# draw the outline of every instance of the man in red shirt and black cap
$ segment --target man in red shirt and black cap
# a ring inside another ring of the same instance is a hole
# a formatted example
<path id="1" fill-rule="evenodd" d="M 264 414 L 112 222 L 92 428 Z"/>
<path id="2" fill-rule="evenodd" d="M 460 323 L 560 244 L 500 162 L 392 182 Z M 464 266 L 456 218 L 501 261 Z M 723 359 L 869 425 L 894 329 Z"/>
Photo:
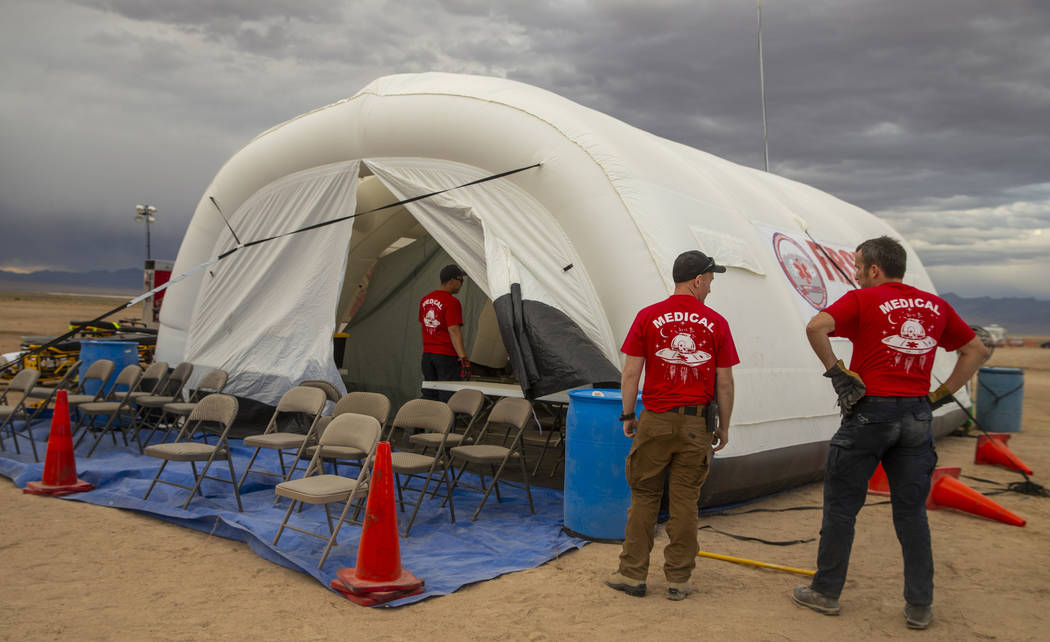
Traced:
<path id="1" fill-rule="evenodd" d="M 623 413 L 621 417 L 624 434 L 634 440 L 626 462 L 626 477 L 631 489 L 631 502 L 619 567 L 606 581 L 607 586 L 634 596 L 645 596 L 650 553 L 665 480 L 669 482 L 669 519 L 666 528 L 670 541 L 664 550 L 667 599 L 682 600 L 692 591 L 689 582 L 698 549 L 697 532 L 699 492 L 708 472 L 711 455 L 726 446 L 734 397 L 732 366 L 740 363 L 726 319 L 704 304 L 715 274 L 727 271 L 702 252 L 694 250 L 678 255 L 673 267 L 674 291 L 670 297 L 639 312 L 620 350 L 627 355 L 622 375 Z M 642 398 L 645 411 L 636 419 L 634 411 L 639 382 L 643 369 L 646 375 Z M 705 411 L 712 402 L 718 402 L 718 427 L 707 422 Z"/>
<path id="2" fill-rule="evenodd" d="M 441 286 L 422 298 L 419 309 L 419 321 L 422 329 L 423 349 L 421 366 L 424 381 L 456 381 L 470 378 L 470 363 L 465 352 L 461 329 L 463 321 L 461 304 L 455 297 L 463 285 L 465 273 L 458 265 L 451 264 L 444 267 L 439 274 Z M 422 398 L 446 401 L 452 393 L 423 389 Z"/>
<path id="3" fill-rule="evenodd" d="M 840 427 L 831 440 L 825 468 L 823 517 L 816 572 L 811 585 L 795 587 L 792 597 L 796 603 L 827 615 L 837 615 L 854 536 L 855 517 L 865 502 L 868 482 L 880 461 L 889 479 L 893 521 L 904 559 L 905 618 L 909 628 L 926 629 L 932 620 L 933 562 L 925 504 L 937 458 L 931 433 L 932 410 L 952 400 L 951 394 L 969 380 L 983 361 L 987 350 L 971 329 L 943 299 L 903 283 L 907 253 L 898 241 L 885 236 L 863 242 L 856 250 L 856 280 L 861 289 L 851 291 L 812 318 L 807 327 L 807 338 L 835 387 L 843 417 Z M 949 379 L 929 393 L 932 368 L 937 346 L 960 353 Z M 853 353 L 849 369 L 834 355 L 828 336 L 841 336 L 853 341 Z"/>

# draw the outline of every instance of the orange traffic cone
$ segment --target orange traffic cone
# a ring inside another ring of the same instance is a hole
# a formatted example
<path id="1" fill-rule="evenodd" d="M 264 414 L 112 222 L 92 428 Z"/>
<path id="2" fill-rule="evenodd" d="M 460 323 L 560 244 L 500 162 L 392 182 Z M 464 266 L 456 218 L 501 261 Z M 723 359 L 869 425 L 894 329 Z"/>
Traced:
<path id="1" fill-rule="evenodd" d="M 889 484 L 887 476 L 881 463 L 879 463 L 868 483 L 868 494 L 886 496 L 890 495 Z"/>
<path id="2" fill-rule="evenodd" d="M 401 567 L 390 449 L 389 442 L 379 442 L 372 473 L 356 567 L 339 569 L 336 580 L 332 580 L 331 586 L 356 603 L 369 606 L 411 595 L 422 593 L 424 581 Z"/>
<path id="3" fill-rule="evenodd" d="M 1033 474 L 1033 470 L 1015 455 L 1010 450 L 1006 445 L 1012 435 L 1004 433 L 990 433 L 978 436 L 975 454 L 975 463 L 982 464 L 1000 465 L 1010 469 L 1022 472 L 1027 475 Z"/>
<path id="4" fill-rule="evenodd" d="M 78 478 L 72 440 L 68 407 L 67 390 L 58 390 L 56 398 L 43 472 L 43 479 L 39 482 L 28 482 L 22 492 L 31 494 L 60 496 L 94 489 L 93 485 Z"/>
<path id="5" fill-rule="evenodd" d="M 927 507 L 933 509 L 944 507 L 967 512 L 1015 526 L 1025 526 L 1026 521 L 1007 509 L 957 480 L 959 467 L 944 467 L 935 469 L 929 494 L 927 500 Z"/>

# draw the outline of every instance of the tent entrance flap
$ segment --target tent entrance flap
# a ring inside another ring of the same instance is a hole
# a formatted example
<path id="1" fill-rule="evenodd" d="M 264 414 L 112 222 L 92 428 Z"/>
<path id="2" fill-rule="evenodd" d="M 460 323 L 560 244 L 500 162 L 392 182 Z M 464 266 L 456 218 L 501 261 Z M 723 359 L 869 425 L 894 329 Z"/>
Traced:
<path id="1" fill-rule="evenodd" d="M 273 406 L 290 387 L 305 379 L 321 379 L 340 383 L 331 348 L 338 300 L 353 223 L 349 221 L 292 235 L 244 249 L 215 265 L 203 278 L 186 341 L 185 360 L 200 366 L 220 368 L 233 373 L 225 391 Z M 256 191 L 230 215 L 230 223 L 244 242 L 265 238 L 344 216 L 354 211 L 358 176 L 357 161 L 315 167 L 279 178 Z M 212 255 L 220 254 L 236 246 L 233 237 L 226 231 L 216 239 Z"/>
<path id="2" fill-rule="evenodd" d="M 509 294 L 497 298 L 494 303 L 504 344 L 525 396 L 532 399 L 551 393 L 586 385 L 599 384 L 619 385 L 620 372 L 584 334 L 580 328 L 564 313 L 544 303 L 522 299 L 520 284 L 513 283 Z"/>
<path id="3" fill-rule="evenodd" d="M 515 182 L 521 179 L 515 176 L 473 185 L 405 205 L 412 215 L 493 302 L 509 292 L 513 283 L 520 284 L 523 300 L 540 302 L 564 314 L 611 363 L 619 361 L 618 345 L 606 314 L 583 261 L 561 226 L 544 204 Z M 378 179 L 399 199 L 459 185 L 491 175 L 492 171 L 445 160 L 428 158 L 384 158 L 365 161 Z"/>

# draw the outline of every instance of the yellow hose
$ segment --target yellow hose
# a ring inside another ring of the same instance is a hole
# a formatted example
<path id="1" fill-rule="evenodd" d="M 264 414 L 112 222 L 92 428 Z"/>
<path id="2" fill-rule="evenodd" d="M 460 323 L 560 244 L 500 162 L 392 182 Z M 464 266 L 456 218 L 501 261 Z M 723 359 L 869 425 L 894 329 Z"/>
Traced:
<path id="1" fill-rule="evenodd" d="M 742 558 L 701 551 L 698 551 L 697 556 L 704 557 L 731 562 L 798 574 L 809 576 L 813 576 L 815 571 L 784 566 L 780 565 Z"/>

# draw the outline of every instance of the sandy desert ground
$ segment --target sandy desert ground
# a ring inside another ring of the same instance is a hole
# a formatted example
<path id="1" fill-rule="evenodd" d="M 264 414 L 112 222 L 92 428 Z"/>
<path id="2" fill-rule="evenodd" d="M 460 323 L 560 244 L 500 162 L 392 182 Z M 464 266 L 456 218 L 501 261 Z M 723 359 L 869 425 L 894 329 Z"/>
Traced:
<path id="1" fill-rule="evenodd" d="M 98 640 L 321 639 L 398 640 L 402 639 L 593 640 L 701 638 L 759 640 L 890 639 L 920 637 L 931 640 L 989 639 L 1046 640 L 1050 629 L 1050 499 L 1006 493 L 994 498 L 1029 521 L 1022 529 L 948 510 L 930 512 L 936 567 L 935 622 L 926 633 L 906 630 L 901 612 L 901 561 L 887 505 L 871 505 L 862 511 L 840 617 L 825 617 L 793 605 L 788 596 L 799 576 L 700 558 L 692 580 L 698 592 L 682 603 L 664 600 L 660 551 L 667 538 L 658 537 L 647 597 L 638 600 L 605 588 L 600 582 L 616 563 L 618 546 L 593 543 L 541 566 L 463 588 L 456 593 L 395 610 L 357 607 L 307 576 L 264 561 L 240 543 L 173 526 L 133 512 L 22 494 L 10 481 L 0 479 L 0 565 L 6 580 L 0 583 L 0 638 L 7 640 L 72 639 Z M 1010 448 L 1036 470 L 1034 481 L 1050 484 L 1050 349 L 1004 348 L 996 352 L 992 364 L 1025 367 L 1024 430 L 1011 440 Z M 113 300 L 0 294 L 0 352 L 16 349 L 18 335 L 60 333 L 70 318 L 89 317 L 114 306 Z M 737 534 L 779 540 L 817 537 L 819 510 L 704 517 L 700 523 Z M 780 547 L 736 540 L 702 529 L 699 534 L 701 550 L 812 569 L 817 543 Z M 941 465 L 961 465 L 964 473 L 1004 483 L 1021 478 L 1005 469 L 973 465 L 974 439 L 950 436 L 937 443 Z M 748 507 L 777 508 L 820 505 L 820 483 L 781 494 Z M 992 484 L 966 481 L 980 490 L 993 490 Z"/>

